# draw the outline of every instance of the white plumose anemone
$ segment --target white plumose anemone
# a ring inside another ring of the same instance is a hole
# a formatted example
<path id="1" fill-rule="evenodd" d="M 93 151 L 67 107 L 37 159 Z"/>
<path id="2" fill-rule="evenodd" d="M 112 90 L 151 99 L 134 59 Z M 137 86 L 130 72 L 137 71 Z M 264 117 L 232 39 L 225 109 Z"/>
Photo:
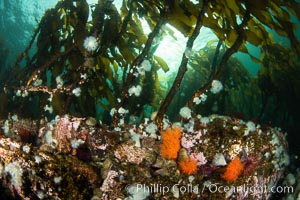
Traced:
<path id="1" fill-rule="evenodd" d="M 135 96 L 140 96 L 142 89 L 143 88 L 139 85 L 135 86 L 131 86 L 133 87 L 129 88 L 128 92 L 130 97 L 133 93 Z"/>
<path id="2" fill-rule="evenodd" d="M 183 107 L 181 108 L 179 113 L 181 117 L 187 119 L 191 118 L 191 109 L 190 109 L 187 107 Z"/>
<path id="3" fill-rule="evenodd" d="M 90 52 L 94 51 L 98 48 L 98 44 L 97 39 L 93 36 L 87 36 L 89 37 L 85 38 L 84 43 L 85 44 L 83 44 L 86 50 Z"/>
<path id="4" fill-rule="evenodd" d="M 210 91 L 214 94 L 216 94 L 220 92 L 223 88 L 223 87 L 222 83 L 218 80 L 213 80 L 212 82 Z"/>
<path id="5" fill-rule="evenodd" d="M 79 97 L 81 93 L 81 89 L 78 87 L 74 89 L 73 88 L 72 93 L 77 97 Z"/>

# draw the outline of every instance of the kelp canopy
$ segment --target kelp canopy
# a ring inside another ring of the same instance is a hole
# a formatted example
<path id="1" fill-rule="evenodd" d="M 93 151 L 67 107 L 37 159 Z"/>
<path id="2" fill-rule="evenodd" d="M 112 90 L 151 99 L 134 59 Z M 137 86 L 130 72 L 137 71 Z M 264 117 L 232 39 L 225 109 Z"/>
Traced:
<path id="1" fill-rule="evenodd" d="M 292 22 L 292 18 L 300 18 L 300 4 L 293 0 L 289 1 L 273 0 L 264 1 L 258 0 L 204 0 L 200 1 L 178 0 L 123 0 L 121 8 L 117 9 L 113 0 L 99 0 L 97 4 L 91 6 L 84 0 L 64 0 L 58 2 L 56 6 L 45 13 L 25 51 L 18 58 L 10 76 L 6 78 L 5 94 L 11 94 L 0 99 L 13 98 L 13 103 L 7 107 L 2 107 L 6 114 L 10 110 L 25 116 L 37 118 L 45 115 L 49 117 L 69 113 L 73 115 L 88 116 L 101 116 L 102 120 L 115 126 L 120 124 L 121 118 L 130 121 L 127 112 L 138 118 L 149 117 L 152 112 L 157 112 L 155 120 L 160 127 L 164 115 L 178 90 L 189 65 L 196 71 L 206 71 L 207 77 L 198 83 L 190 83 L 196 88 L 184 102 L 190 108 L 195 107 L 193 99 L 200 96 L 210 87 L 213 80 L 222 80 L 226 71 L 226 64 L 231 55 L 239 51 L 249 54 L 256 63 L 262 61 L 248 53 L 246 44 L 250 44 L 266 48 L 274 45 L 270 29 L 274 30 L 277 34 L 289 38 L 295 56 L 300 54 L 300 46 L 294 32 L 296 25 Z M 168 71 L 169 67 L 165 59 L 153 54 L 166 34 L 172 34 L 172 30 L 168 25 L 172 26 L 188 38 L 175 80 L 167 90 L 163 89 L 158 80 L 158 70 Z M 217 45 L 213 47 L 213 57 L 209 59 L 209 63 L 200 62 L 204 55 L 199 52 L 192 52 L 194 41 L 198 36 L 203 26 L 211 29 L 218 39 Z M 85 39 L 92 36 L 97 40 L 96 48 L 92 51 L 88 51 L 84 46 Z M 145 24 L 149 27 L 151 33 L 144 33 Z M 151 68 L 145 71 L 145 65 Z M 267 69 L 273 69 L 270 64 Z M 272 54 L 271 50 L 265 53 Z"/>

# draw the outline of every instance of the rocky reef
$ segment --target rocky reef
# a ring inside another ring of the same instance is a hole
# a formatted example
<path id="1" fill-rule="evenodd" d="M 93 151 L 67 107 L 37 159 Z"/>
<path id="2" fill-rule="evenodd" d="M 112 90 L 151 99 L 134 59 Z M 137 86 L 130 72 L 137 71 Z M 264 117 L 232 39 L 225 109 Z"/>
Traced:
<path id="1" fill-rule="evenodd" d="M 216 115 L 206 117 L 200 116 L 172 124 L 165 118 L 161 135 L 153 122 L 145 120 L 139 125 L 123 125 L 112 130 L 93 118 L 78 118 L 66 115 L 62 117 L 57 117 L 51 121 L 34 121 L 22 119 L 14 115 L 1 121 L 0 156 L 1 184 L 3 193 L 2 197 L 20 199 L 68 199 L 72 198 L 81 199 L 215 199 L 268 199 L 274 193 L 282 192 L 275 187 L 289 161 L 285 136 L 279 129 L 262 126 L 251 121 L 246 122 L 239 119 Z M 175 153 L 175 156 L 168 158 L 167 153 Z M 179 148 L 171 147 L 178 142 Z M 168 133 L 171 138 L 164 135 Z"/>

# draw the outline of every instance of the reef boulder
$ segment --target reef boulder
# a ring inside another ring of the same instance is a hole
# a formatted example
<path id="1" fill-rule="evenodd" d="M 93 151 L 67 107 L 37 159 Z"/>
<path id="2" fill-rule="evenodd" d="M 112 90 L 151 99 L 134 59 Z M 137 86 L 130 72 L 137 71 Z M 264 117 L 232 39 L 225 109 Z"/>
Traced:
<path id="1" fill-rule="evenodd" d="M 160 140 L 160 131 L 149 131 L 151 127 L 155 127 L 152 122 L 147 121 L 139 125 L 126 125 L 112 129 L 97 122 L 89 123 L 90 118 L 77 118 L 69 116 L 58 117 L 50 122 L 40 122 L 21 119 L 14 116 L 0 122 L 1 126 L 0 151 L 1 188 L 4 192 L 1 197 L 30 198 L 54 198 L 65 199 L 71 196 L 77 199 L 142 199 L 150 198 L 159 199 L 269 199 L 277 190 L 277 184 L 289 162 L 285 135 L 277 128 L 273 128 L 224 116 L 214 115 L 207 117 L 192 118 L 184 122 L 170 123 L 164 120 L 162 133 L 175 131 L 180 138 Z M 179 144 L 180 150 L 176 149 L 177 156 L 171 158 L 165 158 L 161 150 L 166 147 L 166 142 Z M 30 136 L 31 140 L 24 140 L 24 135 Z"/>

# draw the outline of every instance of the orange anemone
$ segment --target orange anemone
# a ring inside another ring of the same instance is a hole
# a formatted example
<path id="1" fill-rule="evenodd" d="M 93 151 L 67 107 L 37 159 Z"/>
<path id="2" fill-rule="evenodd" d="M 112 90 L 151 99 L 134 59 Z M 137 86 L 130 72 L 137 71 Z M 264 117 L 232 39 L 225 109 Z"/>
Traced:
<path id="1" fill-rule="evenodd" d="M 179 149 L 180 151 L 181 133 L 181 129 L 178 127 L 172 127 L 174 128 L 169 128 L 165 131 L 161 133 L 162 142 L 160 150 L 163 157 L 170 159 L 176 159 L 178 155 Z"/>
<path id="2" fill-rule="evenodd" d="M 181 161 L 178 163 L 179 167 L 184 174 L 195 174 L 197 171 L 197 161 L 191 158 L 186 158 L 182 161 Z"/>
<path id="3" fill-rule="evenodd" d="M 222 174 L 222 178 L 226 180 L 228 182 L 232 182 L 236 180 L 243 170 L 244 166 L 239 157 L 235 157 L 227 166 L 223 175 Z"/>

